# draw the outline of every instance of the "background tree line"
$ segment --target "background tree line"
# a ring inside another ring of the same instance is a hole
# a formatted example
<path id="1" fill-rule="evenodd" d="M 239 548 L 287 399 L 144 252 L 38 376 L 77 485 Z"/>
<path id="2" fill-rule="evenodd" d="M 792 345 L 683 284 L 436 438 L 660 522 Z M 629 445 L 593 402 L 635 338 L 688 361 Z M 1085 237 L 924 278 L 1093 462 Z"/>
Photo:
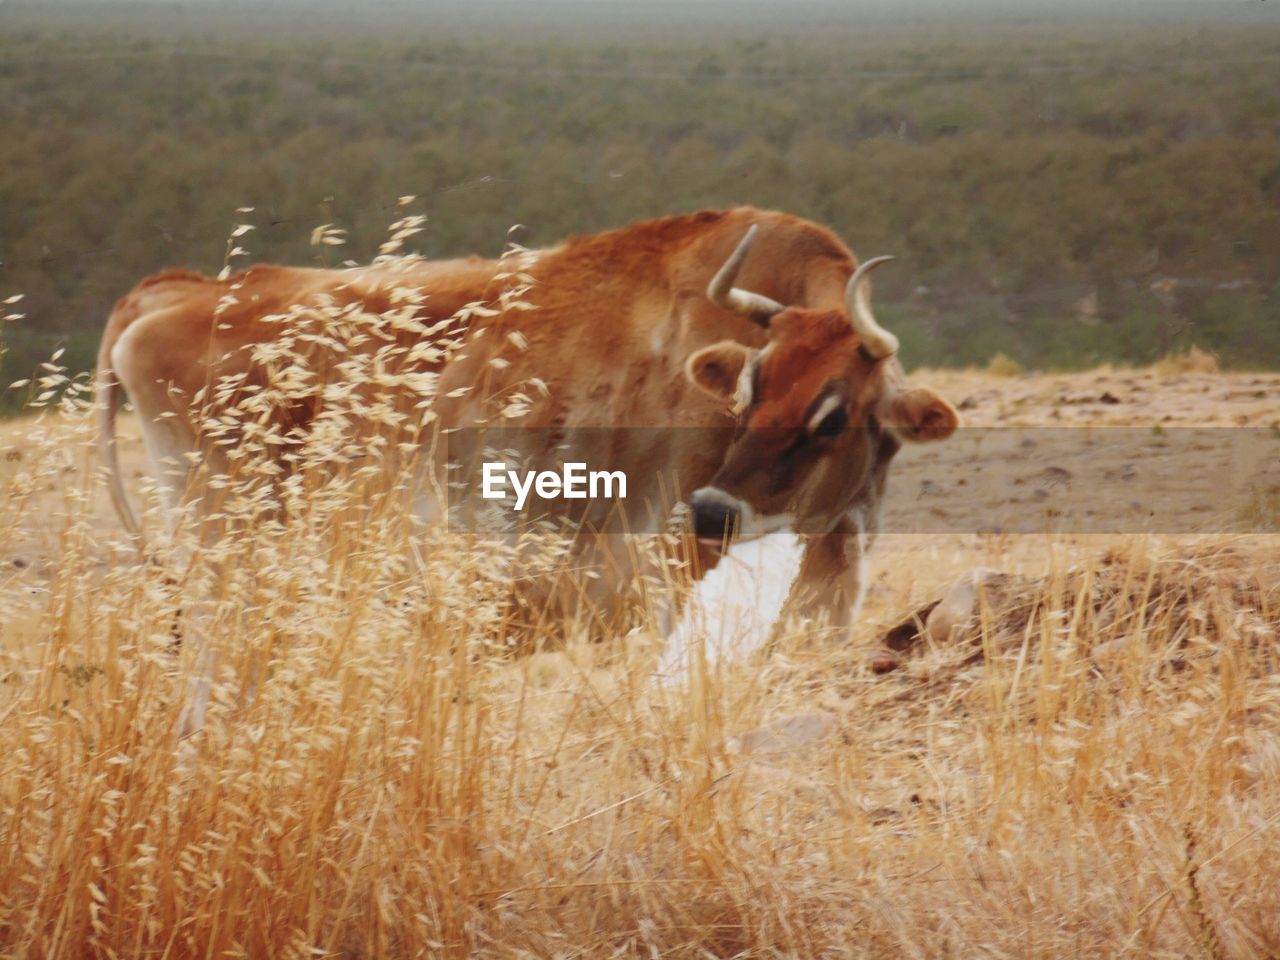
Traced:
<path id="1" fill-rule="evenodd" d="M 551 7 L 534 16 L 398 11 L 346 15 L 329 8 L 6 5 L 0 8 L 0 298 L 22 292 L 25 319 L 5 325 L 4 380 L 20 378 L 61 343 L 73 368 L 89 367 L 102 324 L 115 299 L 143 275 L 165 266 L 220 270 L 234 223 L 257 227 L 239 240 L 255 260 L 308 264 L 370 259 L 407 193 L 430 219 L 414 248 L 430 256 L 499 252 L 513 223 L 531 246 L 656 215 L 743 203 L 784 209 L 831 225 L 863 256 L 894 252 L 901 262 L 878 275 L 878 300 L 912 364 L 973 364 L 1002 351 L 1030 366 L 1073 368 L 1105 361 L 1144 362 L 1195 342 L 1240 365 L 1280 365 L 1280 26 L 1046 21 L 864 23 L 830 8 L 773 21 L 766 15 L 625 23 L 596 7 Z M 314 248 L 309 234 L 321 222 L 349 231 L 346 246 Z"/>

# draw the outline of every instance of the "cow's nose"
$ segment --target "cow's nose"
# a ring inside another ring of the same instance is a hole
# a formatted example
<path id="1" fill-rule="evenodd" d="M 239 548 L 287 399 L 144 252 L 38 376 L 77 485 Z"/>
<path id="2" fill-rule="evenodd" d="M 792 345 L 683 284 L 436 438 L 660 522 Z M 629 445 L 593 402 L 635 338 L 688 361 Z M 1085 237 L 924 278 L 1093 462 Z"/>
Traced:
<path id="1" fill-rule="evenodd" d="M 718 543 L 725 541 L 726 533 L 730 539 L 736 534 L 741 518 L 739 508 L 719 490 L 702 489 L 693 493 L 690 503 L 692 509 L 694 534 L 700 540 Z"/>

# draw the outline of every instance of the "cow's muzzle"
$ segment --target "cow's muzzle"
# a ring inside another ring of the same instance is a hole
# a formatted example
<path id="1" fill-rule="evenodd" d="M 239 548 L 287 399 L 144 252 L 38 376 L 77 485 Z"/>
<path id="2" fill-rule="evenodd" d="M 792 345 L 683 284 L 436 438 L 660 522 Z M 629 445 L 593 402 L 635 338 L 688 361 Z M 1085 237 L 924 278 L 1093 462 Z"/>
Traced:
<path id="1" fill-rule="evenodd" d="M 732 540 L 737 534 L 741 525 L 742 512 L 736 500 L 713 486 L 695 491 L 690 500 L 694 533 L 699 541 L 717 546 Z"/>

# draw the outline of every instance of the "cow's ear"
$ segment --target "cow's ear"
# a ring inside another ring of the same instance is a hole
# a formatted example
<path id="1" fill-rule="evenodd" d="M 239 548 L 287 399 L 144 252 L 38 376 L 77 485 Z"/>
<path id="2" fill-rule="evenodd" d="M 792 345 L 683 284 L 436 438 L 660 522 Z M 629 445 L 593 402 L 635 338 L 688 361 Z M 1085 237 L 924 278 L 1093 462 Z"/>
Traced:
<path id="1" fill-rule="evenodd" d="M 705 392 L 721 400 L 734 403 L 735 408 L 745 408 L 750 402 L 750 382 L 742 377 L 757 351 L 735 341 L 723 341 L 699 350 L 690 356 L 686 364 L 686 374 L 693 383 Z"/>
<path id="2" fill-rule="evenodd" d="M 913 387 L 888 393 L 882 398 L 877 411 L 882 423 L 891 428 L 903 440 L 917 442 L 940 440 L 948 437 L 959 427 L 960 417 L 956 410 L 943 398 L 932 390 L 924 387 Z"/>

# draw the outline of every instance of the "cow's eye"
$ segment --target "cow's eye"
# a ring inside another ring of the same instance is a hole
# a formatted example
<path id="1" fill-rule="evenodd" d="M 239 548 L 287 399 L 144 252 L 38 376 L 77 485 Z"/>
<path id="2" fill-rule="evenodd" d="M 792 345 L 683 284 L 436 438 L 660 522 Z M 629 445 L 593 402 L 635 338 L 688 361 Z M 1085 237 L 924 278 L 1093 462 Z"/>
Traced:
<path id="1" fill-rule="evenodd" d="M 822 419 L 814 430 L 814 435 L 820 437 L 836 437 L 844 431 L 848 423 L 848 415 L 844 407 L 838 407 L 829 413 Z"/>

